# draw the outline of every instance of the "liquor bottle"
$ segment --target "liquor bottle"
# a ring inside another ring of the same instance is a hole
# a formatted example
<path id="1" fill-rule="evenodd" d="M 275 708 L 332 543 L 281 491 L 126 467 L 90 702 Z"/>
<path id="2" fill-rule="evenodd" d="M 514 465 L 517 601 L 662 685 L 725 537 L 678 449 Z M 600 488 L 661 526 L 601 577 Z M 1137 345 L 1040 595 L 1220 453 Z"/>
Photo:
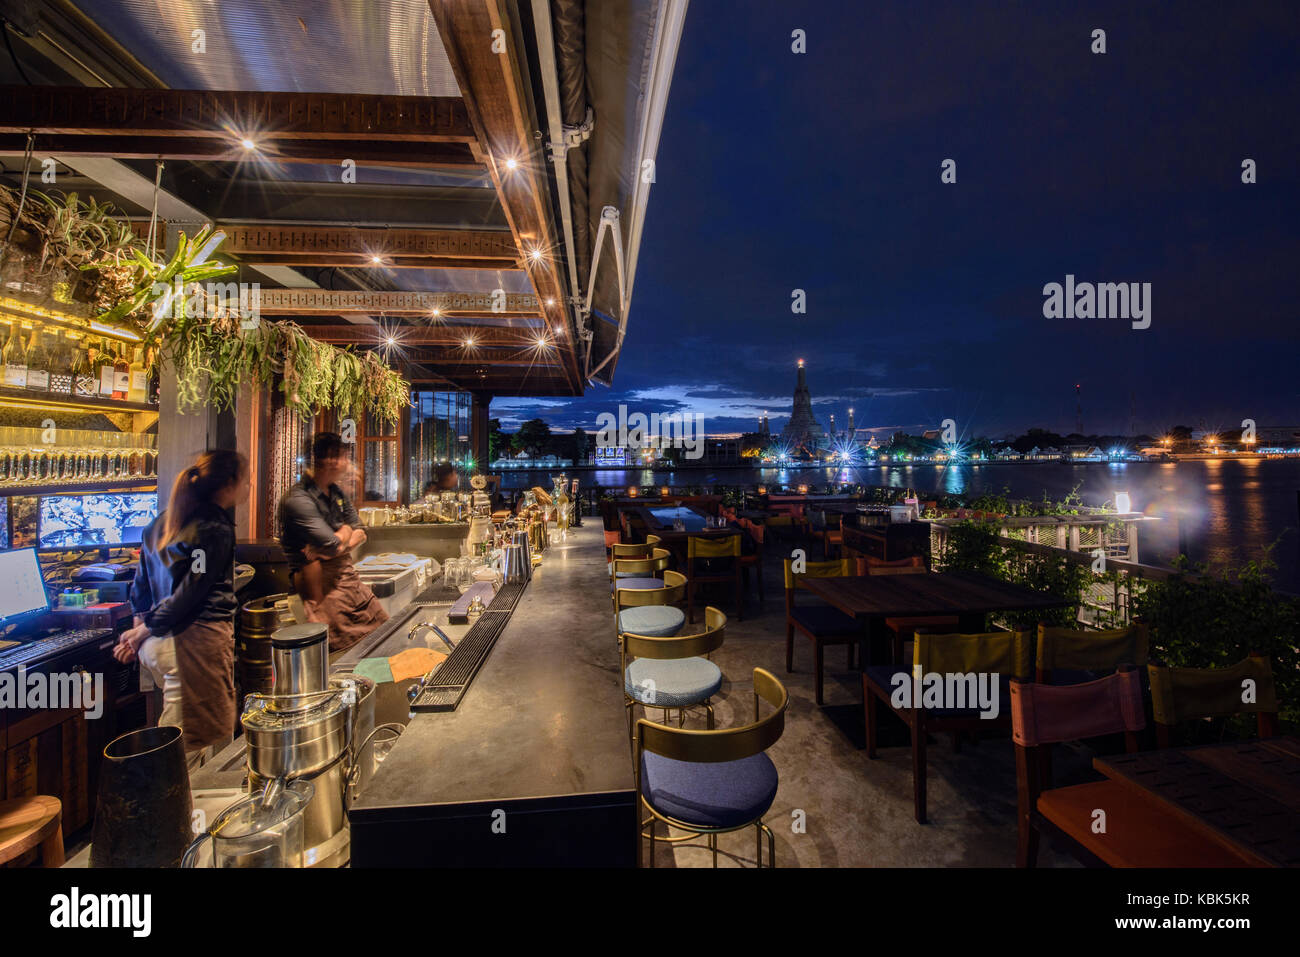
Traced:
<path id="1" fill-rule="evenodd" d="M 73 382 L 72 366 L 75 352 L 72 340 L 60 336 L 56 329 L 52 335 L 49 387 L 50 392 L 65 396 L 72 394 Z"/>
<path id="2" fill-rule="evenodd" d="M 133 356 L 133 360 L 130 365 L 130 383 L 127 397 L 128 401 L 139 403 L 147 402 L 148 390 L 148 376 L 143 359 L 143 347 L 135 347 Z"/>
<path id="3" fill-rule="evenodd" d="M 74 393 L 78 398 L 95 398 L 98 394 L 98 383 L 92 362 L 91 343 L 88 337 L 84 342 L 85 348 L 75 342 L 71 344 L 73 355 L 72 373 Z"/>
<path id="4" fill-rule="evenodd" d="M 130 389 L 130 364 L 126 356 L 126 347 L 123 343 L 117 346 L 114 358 L 114 372 L 112 398 L 118 400 L 126 400 Z"/>
<path id="5" fill-rule="evenodd" d="M 96 357 L 97 366 L 96 371 L 99 384 L 99 395 L 104 398 L 111 398 L 114 390 L 114 358 L 111 341 L 101 338 Z"/>
<path id="6" fill-rule="evenodd" d="M 49 392 L 50 358 L 50 353 L 44 341 L 43 330 L 34 325 L 27 349 L 27 388 L 32 391 Z"/>
<path id="7" fill-rule="evenodd" d="M 146 366 L 149 380 L 147 401 L 154 406 L 159 406 L 161 389 L 160 374 L 160 366 L 156 348 L 151 348 L 146 356 Z"/>
<path id="8" fill-rule="evenodd" d="M 26 357 L 25 350 L 21 342 L 21 334 L 20 325 L 16 320 L 10 323 L 9 335 L 0 357 L 4 367 L 4 383 L 6 387 L 22 389 L 26 387 L 27 377 Z"/>

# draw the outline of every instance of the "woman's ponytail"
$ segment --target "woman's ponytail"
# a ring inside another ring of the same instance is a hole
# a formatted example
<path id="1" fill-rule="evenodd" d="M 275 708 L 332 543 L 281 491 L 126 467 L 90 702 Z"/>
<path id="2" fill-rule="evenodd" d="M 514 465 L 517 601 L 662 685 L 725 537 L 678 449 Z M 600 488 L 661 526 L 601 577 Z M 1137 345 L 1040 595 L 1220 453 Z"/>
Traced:
<path id="1" fill-rule="evenodd" d="M 203 453 L 194 464 L 182 471 L 176 478 L 167 507 L 162 545 L 166 545 L 175 541 L 201 505 L 212 501 L 218 492 L 245 476 L 247 472 L 247 460 L 240 452 L 229 450 L 211 450 Z"/>

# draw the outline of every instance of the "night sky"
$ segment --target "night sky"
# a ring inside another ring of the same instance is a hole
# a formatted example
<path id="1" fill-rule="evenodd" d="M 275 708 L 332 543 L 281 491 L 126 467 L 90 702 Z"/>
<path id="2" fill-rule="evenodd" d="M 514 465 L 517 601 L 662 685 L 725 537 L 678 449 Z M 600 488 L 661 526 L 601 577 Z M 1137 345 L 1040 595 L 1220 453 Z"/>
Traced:
<path id="1" fill-rule="evenodd" d="M 1105 3 L 745 2 L 696 0 L 690 8 L 672 86 L 638 266 L 629 329 L 612 390 L 592 385 L 581 400 L 494 400 L 505 429 L 538 414 L 556 428 L 595 428 L 596 415 L 626 402 L 631 411 L 704 413 L 708 432 L 752 431 L 765 408 L 778 430 L 790 411 L 797 357 L 806 358 L 816 415 L 843 428 L 851 404 L 859 426 L 918 431 L 954 418 L 962 435 L 1000 437 L 1035 425 L 1066 433 L 1075 430 L 1074 383 L 1081 384 L 1085 433 L 1161 432 L 1176 424 L 1228 429 L 1248 418 L 1265 425 L 1300 425 L 1297 376 L 1300 182 L 1300 3 Z M 1138 331 L 1123 319 L 1044 319 L 1044 285 L 1069 275 L 1079 282 L 1151 283 L 1151 326 Z M 791 293 L 806 290 L 807 315 L 791 314 Z M 791 31 L 806 30 L 807 53 L 791 52 Z M 956 184 L 941 183 L 941 163 L 956 160 Z M 1242 184 L 1242 161 L 1257 163 L 1256 184 Z M 1105 30 L 1106 54 L 1090 52 L 1097 28 Z"/>

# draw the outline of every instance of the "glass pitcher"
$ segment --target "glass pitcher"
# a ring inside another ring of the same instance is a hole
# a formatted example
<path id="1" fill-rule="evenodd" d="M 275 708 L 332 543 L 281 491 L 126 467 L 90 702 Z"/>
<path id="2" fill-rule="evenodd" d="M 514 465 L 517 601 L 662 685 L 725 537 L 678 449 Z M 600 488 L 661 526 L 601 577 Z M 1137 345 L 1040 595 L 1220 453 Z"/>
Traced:
<path id="1" fill-rule="evenodd" d="M 314 795 L 314 787 L 309 781 L 299 780 L 286 785 L 267 801 L 263 791 L 233 804 L 221 812 L 211 826 L 192 843 L 182 859 L 182 867 L 199 867 L 199 849 L 210 837 L 212 868 L 298 868 L 303 866 L 304 836 L 304 812 Z M 274 781 L 267 789 L 275 789 Z"/>

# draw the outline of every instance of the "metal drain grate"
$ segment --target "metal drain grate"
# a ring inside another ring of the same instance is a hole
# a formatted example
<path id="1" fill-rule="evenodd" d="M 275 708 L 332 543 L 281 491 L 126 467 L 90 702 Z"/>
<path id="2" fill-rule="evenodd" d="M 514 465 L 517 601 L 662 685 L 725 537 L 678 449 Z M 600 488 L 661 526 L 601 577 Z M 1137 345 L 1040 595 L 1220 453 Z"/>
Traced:
<path id="1" fill-rule="evenodd" d="M 510 610 L 499 610 L 494 607 L 481 616 L 437 669 L 409 706 L 412 711 L 450 711 L 456 708 L 475 675 L 509 622 Z"/>
<path id="2" fill-rule="evenodd" d="M 488 611 L 509 611 L 513 609 L 523 595 L 527 583 L 504 584 L 497 592 L 489 606 Z"/>

